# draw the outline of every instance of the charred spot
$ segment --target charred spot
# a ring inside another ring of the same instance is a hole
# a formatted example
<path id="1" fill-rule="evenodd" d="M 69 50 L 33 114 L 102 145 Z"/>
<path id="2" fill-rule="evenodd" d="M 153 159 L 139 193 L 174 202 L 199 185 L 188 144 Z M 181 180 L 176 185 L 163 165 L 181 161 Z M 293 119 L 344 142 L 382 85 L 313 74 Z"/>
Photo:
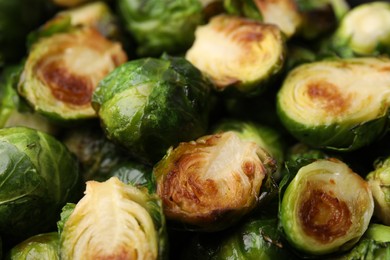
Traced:
<path id="1" fill-rule="evenodd" d="M 345 235 L 352 225 L 351 218 L 351 213 L 347 205 L 344 201 L 341 201 L 336 197 L 331 194 L 318 189 L 310 191 L 309 197 L 301 205 L 299 212 L 299 218 L 301 222 L 303 230 L 306 234 L 321 243 L 330 243 L 334 240 Z"/>
<path id="2" fill-rule="evenodd" d="M 68 103 L 74 105 L 84 105 L 88 104 L 91 100 L 92 95 L 94 87 L 91 81 L 88 77 L 77 75 L 71 72 L 66 68 L 55 62 L 43 62 L 38 63 L 35 71 L 37 71 L 39 79 L 43 82 L 49 87 L 52 94 L 55 98 L 63 102 Z"/>
<path id="3" fill-rule="evenodd" d="M 245 174 L 249 177 L 253 176 L 256 170 L 256 166 L 254 162 L 250 161 L 246 161 L 241 165 L 243 166 L 241 166 L 244 173 Z"/>
<path id="4" fill-rule="evenodd" d="M 339 90 L 337 86 L 331 83 L 324 81 L 319 81 L 315 82 L 307 84 L 307 93 L 310 99 L 318 104 L 325 110 L 329 113 L 331 113 L 335 115 L 343 113 L 348 108 L 350 101 L 348 98 L 344 98 L 342 94 Z"/>
<path id="5" fill-rule="evenodd" d="M 334 179 L 330 179 L 329 182 L 334 185 L 336 184 L 335 180 Z"/>

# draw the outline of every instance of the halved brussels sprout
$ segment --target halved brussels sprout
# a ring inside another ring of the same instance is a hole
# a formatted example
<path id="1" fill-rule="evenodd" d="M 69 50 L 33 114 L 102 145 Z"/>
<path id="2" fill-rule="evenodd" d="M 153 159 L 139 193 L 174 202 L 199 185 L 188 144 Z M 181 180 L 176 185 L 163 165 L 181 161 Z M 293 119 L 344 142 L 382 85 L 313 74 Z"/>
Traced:
<path id="1" fill-rule="evenodd" d="M 346 164 L 339 160 L 330 158 L 317 160 L 301 168 L 287 188 L 283 196 L 280 211 L 280 219 L 286 237 L 290 244 L 300 251 L 314 255 L 321 255 L 348 250 L 357 242 L 366 230 L 373 214 L 374 207 L 374 203 L 372 195 L 367 183 L 357 174 L 352 171 Z"/>
<path id="2" fill-rule="evenodd" d="M 212 18 L 208 24 L 198 27 L 196 31 L 196 39 L 192 46 L 186 53 L 186 58 L 199 69 L 211 78 L 217 90 L 220 91 L 233 88 L 248 95 L 254 95 L 263 91 L 267 85 L 266 83 L 276 74 L 281 70 L 284 62 L 284 54 L 285 50 L 284 39 L 280 31 L 276 26 L 268 24 L 263 24 L 259 22 L 236 16 L 220 15 Z"/>
<path id="3" fill-rule="evenodd" d="M 58 129 L 48 119 L 37 113 L 34 113 L 31 109 L 19 96 L 16 87 L 22 68 L 22 66 L 17 65 L 6 67 L 0 77 L 0 128 L 16 126 L 23 126 L 32 128 L 51 134 L 55 134 Z"/>
<path id="4" fill-rule="evenodd" d="M 161 259 L 164 255 L 165 245 L 166 241 L 165 232 L 165 221 L 161 206 L 161 202 L 156 196 L 150 195 L 146 192 L 129 185 L 123 183 L 113 176 L 105 182 L 88 181 L 87 184 L 85 195 L 77 204 L 73 211 L 67 219 L 64 225 L 60 238 L 60 251 L 61 259 Z"/>
<path id="5" fill-rule="evenodd" d="M 336 31 L 332 36 L 326 48 L 328 48 L 343 57 L 348 57 L 360 55 L 365 55 L 369 56 L 381 54 L 390 54 L 390 3 L 383 1 L 362 4 L 349 11 L 343 18 Z"/>
<path id="6" fill-rule="evenodd" d="M 92 102 L 100 118 L 102 126 L 108 137 L 112 140 L 126 147 L 131 155 L 146 163 L 153 164 L 162 158 L 168 148 L 178 142 L 191 140 L 204 134 L 208 124 L 210 85 L 204 76 L 191 64 L 183 58 L 166 57 L 161 59 L 147 58 L 130 61 L 116 69 L 100 82 L 98 87 L 94 93 Z"/>
<path id="7" fill-rule="evenodd" d="M 224 132 L 228 131 L 232 131 L 238 135 L 242 139 L 246 141 L 253 141 L 260 147 L 270 154 L 270 156 L 276 160 L 277 169 L 273 176 L 277 179 L 281 178 L 280 177 L 280 171 L 282 167 L 284 160 L 284 150 L 285 146 L 280 133 L 279 133 L 274 129 L 270 127 L 256 123 L 248 121 L 242 121 L 238 120 L 228 119 L 229 120 L 220 121 L 214 128 L 214 133 Z"/>
<path id="8" fill-rule="evenodd" d="M 96 113 L 91 105 L 91 100 L 92 94 L 98 83 L 102 79 L 117 66 L 125 62 L 127 58 L 119 43 L 109 41 L 93 28 L 84 28 L 66 33 L 58 33 L 46 38 L 41 38 L 38 42 L 33 45 L 25 64 L 18 87 L 19 92 L 32 106 L 36 111 L 54 119 L 61 121 L 83 119 L 97 117 Z"/>
<path id="9" fill-rule="evenodd" d="M 355 247 L 349 252 L 339 257 L 335 257 L 332 259 L 339 260 L 364 259 L 373 259 L 371 260 L 380 259 L 390 259 L 390 227 L 388 226 L 377 224 L 371 223 L 363 237 Z"/>
<path id="10" fill-rule="evenodd" d="M 194 141 L 181 143 L 175 148 L 168 151 L 166 155 L 154 168 L 154 173 L 157 183 L 157 193 L 163 201 L 164 212 L 167 218 L 178 223 L 183 223 L 187 229 L 206 231 L 214 231 L 224 229 L 230 226 L 256 207 L 259 200 L 260 191 L 264 178 L 272 173 L 274 169 L 274 160 L 267 154 L 254 142 L 241 140 L 235 132 L 223 132 L 225 133 L 204 136 Z"/>
<path id="11" fill-rule="evenodd" d="M 136 52 L 140 56 L 158 56 L 164 53 L 172 54 L 181 52 L 187 49 L 192 43 L 194 39 L 194 33 L 196 26 L 200 24 L 203 20 L 201 0 L 151 0 L 147 1 L 141 0 L 117 0 L 118 11 L 124 22 L 125 27 L 135 39 L 138 44 Z"/>
<path id="12" fill-rule="evenodd" d="M 35 260 L 33 259 L 40 260 L 59 260 L 59 237 L 57 232 L 52 232 L 50 233 L 38 234 L 27 239 L 18 244 L 11 249 L 7 254 L 6 259 L 15 260 Z"/>
<path id="13" fill-rule="evenodd" d="M 374 198 L 375 204 L 375 208 L 374 215 L 381 221 L 386 225 L 390 225 L 390 156 L 385 159 L 377 161 L 375 165 L 375 170 L 369 173 L 366 177 L 366 179 L 372 191 Z"/>
<path id="14" fill-rule="evenodd" d="M 41 37 L 47 37 L 60 32 L 66 32 L 70 31 L 76 27 L 92 27 L 108 38 L 113 39 L 119 38 L 119 27 L 117 23 L 116 18 L 110 8 L 105 2 L 98 1 L 77 7 L 60 11 L 51 19 L 44 24 L 37 30 L 31 33 L 28 38 L 30 46 L 32 44 Z"/>
<path id="15" fill-rule="evenodd" d="M 0 192 L 0 233 L 7 237 L 8 242 L 14 239 L 23 239 L 38 233 L 45 232 L 54 225 L 61 208 L 66 202 L 78 199 L 79 181 L 78 163 L 64 145 L 51 136 L 33 129 L 22 127 L 0 128 L 0 181 L 1 185 Z"/>
<path id="16" fill-rule="evenodd" d="M 302 65 L 289 72 L 277 96 L 277 111 L 282 122 L 290 133 L 301 141 L 315 147 L 347 151 L 354 150 L 369 144 L 387 132 L 389 121 L 390 80 L 388 73 L 390 62 L 389 58 L 354 58 L 343 60 L 326 60 Z"/>

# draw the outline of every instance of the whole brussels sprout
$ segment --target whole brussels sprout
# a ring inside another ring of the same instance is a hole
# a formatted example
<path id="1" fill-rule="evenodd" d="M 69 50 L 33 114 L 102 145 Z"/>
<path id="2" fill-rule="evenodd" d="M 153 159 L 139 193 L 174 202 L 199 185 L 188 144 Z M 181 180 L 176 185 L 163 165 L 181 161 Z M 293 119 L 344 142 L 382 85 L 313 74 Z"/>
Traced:
<path id="1" fill-rule="evenodd" d="M 113 69 L 127 60 L 126 54 L 119 43 L 108 40 L 92 27 L 84 27 L 72 30 L 69 32 L 57 33 L 47 37 L 40 38 L 32 47 L 25 63 L 23 72 L 18 85 L 18 91 L 36 111 L 46 116 L 58 121 L 63 122 L 97 117 L 96 113 L 91 105 L 91 100 L 92 94 L 98 83 L 102 79 Z"/>
<path id="2" fill-rule="evenodd" d="M 345 151 L 355 150 L 371 143 L 382 136 L 387 132 L 389 123 L 389 104 L 390 79 L 387 75 L 390 62 L 389 58 L 352 58 L 344 60 L 325 60 L 301 65 L 290 71 L 277 95 L 277 111 L 281 121 L 292 135 L 302 142 L 314 147 Z"/>
<path id="3" fill-rule="evenodd" d="M 375 163 L 375 170 L 369 173 L 366 177 L 366 179 L 373 194 L 375 203 L 375 208 L 374 215 L 381 221 L 386 225 L 390 225 L 390 156 L 385 159 L 379 160 Z"/>
<path id="4" fill-rule="evenodd" d="M 333 158 L 327 159 L 319 159 L 300 168 L 283 195 L 282 202 L 280 208 L 280 220 L 286 237 L 290 244 L 297 249 L 302 252 L 313 255 L 323 255 L 331 253 L 345 251 L 353 247 L 358 241 L 366 230 L 373 214 L 374 206 L 373 197 L 368 185 L 361 176 L 355 173 L 343 162 Z"/>
<path id="5" fill-rule="evenodd" d="M 257 95 L 265 90 L 269 82 L 283 67 L 285 55 L 285 42 L 281 32 L 275 25 L 267 24 L 236 16 L 221 14 L 211 19 L 208 24 L 198 27 L 196 31 L 196 38 L 191 48 L 186 51 L 186 59 L 188 60 L 204 73 L 210 77 L 215 86 L 216 90 L 223 91 L 230 89 L 237 91 L 247 96 L 252 95 Z"/>
<path id="6" fill-rule="evenodd" d="M 207 128 L 208 122 L 210 87 L 209 83 L 201 73 L 196 68 L 183 58 L 166 57 L 161 59 L 147 58 L 130 61 L 116 69 L 100 82 L 93 95 L 92 103 L 100 118 L 102 126 L 109 139 L 124 146 L 132 156 L 146 163 L 153 164 L 162 158 L 168 148 L 182 141 L 188 141 L 203 135 Z"/>
<path id="7" fill-rule="evenodd" d="M 192 43 L 194 39 L 194 32 L 197 25 L 201 24 L 203 20 L 203 8 L 200 0 L 151 0 L 147 1 L 141 0 L 117 0 L 118 10 L 126 28 L 135 39 L 138 44 L 136 52 L 140 56 L 158 56 L 163 53 L 176 54 L 186 50 Z"/>
<path id="8" fill-rule="evenodd" d="M 22 65 L 16 65 L 12 66 L 7 66 L 0 77 L 0 128 L 16 126 L 23 126 L 33 128 L 50 134 L 54 134 L 57 132 L 58 128 L 46 118 L 39 114 L 34 112 L 19 96 L 18 92 L 16 90 L 16 86 L 22 69 Z"/>
<path id="9" fill-rule="evenodd" d="M 27 238 L 35 234 L 44 232 L 54 225 L 61 208 L 65 203 L 78 198 L 79 184 L 79 174 L 77 161 L 63 144 L 51 136 L 33 129 L 22 127 L 0 128 L 0 181 L 1 185 L 0 194 L 0 233 L 7 237 L 7 241 Z"/>
<path id="10" fill-rule="evenodd" d="M 160 259 L 164 256 L 166 248 L 165 218 L 162 212 L 161 202 L 157 196 L 148 194 L 148 193 L 133 186 L 124 184 L 115 176 L 103 183 L 88 180 L 85 195 L 77 204 L 72 213 L 67 217 L 60 238 L 60 251 L 61 259 Z"/>
<path id="11" fill-rule="evenodd" d="M 154 173 L 157 183 L 157 193 L 162 200 L 165 216 L 169 219 L 188 230 L 213 231 L 225 229 L 238 221 L 245 215 L 252 211 L 258 204 L 263 181 L 267 177 L 274 171 L 275 163 L 273 159 L 254 142 L 244 140 L 232 131 L 217 134 L 204 136 L 194 141 L 181 143 L 175 148 L 169 150 L 165 156 L 154 168 Z"/>
<path id="12" fill-rule="evenodd" d="M 35 260 L 33 259 L 40 260 L 59 260 L 59 237 L 57 232 L 52 232 L 50 233 L 38 234 L 27 239 L 18 244 L 11 249 L 7 254 L 6 259 L 15 260 Z"/>

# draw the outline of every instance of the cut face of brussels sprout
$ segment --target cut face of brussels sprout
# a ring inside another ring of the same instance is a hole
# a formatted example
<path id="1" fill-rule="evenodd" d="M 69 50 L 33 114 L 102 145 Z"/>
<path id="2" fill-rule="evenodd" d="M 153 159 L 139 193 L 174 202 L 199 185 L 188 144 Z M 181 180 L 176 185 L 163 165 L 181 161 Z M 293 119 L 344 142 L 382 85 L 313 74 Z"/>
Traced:
<path id="1" fill-rule="evenodd" d="M 390 65 L 390 60 L 386 58 L 357 58 L 342 60 L 328 60 L 302 65 L 291 71 L 286 78 L 277 96 L 277 108 L 280 119 L 290 133 L 303 142 L 316 147 L 343 150 L 353 150 L 368 144 L 372 142 L 386 132 L 389 119 L 390 80 L 388 76 Z"/>
<path id="2" fill-rule="evenodd" d="M 36 111 L 60 120 L 80 119 L 87 118 L 96 117 L 96 114 L 91 105 L 91 100 L 92 94 L 98 83 L 104 77 L 117 66 L 126 61 L 126 55 L 121 48 L 120 44 L 109 41 L 92 28 L 87 28 L 67 33 L 59 33 L 47 38 L 43 38 L 34 45 L 28 57 L 19 83 L 18 90 L 20 94 L 26 98 Z"/>
<path id="3" fill-rule="evenodd" d="M 383 53 L 390 53 L 390 3 L 384 1 L 380 2 L 376 2 L 363 4 L 356 7 L 346 14 L 332 38 L 335 50 L 340 49 L 341 55 L 343 55 L 342 48 L 349 48 L 355 53 L 361 55 L 370 55 Z"/>
<path id="4" fill-rule="evenodd" d="M 77 204 L 74 210 L 65 223 L 60 240 L 61 259 L 157 259 L 162 254 L 160 246 L 165 240 L 161 232 L 164 227 L 164 217 L 162 213 L 158 199 L 150 196 L 146 193 L 132 186 L 124 184 L 116 178 L 112 178 L 107 181 L 102 183 L 91 181 L 87 182 L 85 195 Z"/>
<path id="5" fill-rule="evenodd" d="M 256 143 L 242 140 L 234 132 L 224 132 L 224 133 L 201 137 L 195 141 L 180 144 L 175 149 L 168 151 L 167 155 L 158 163 L 154 170 L 157 182 L 157 192 L 163 201 L 164 212 L 169 219 L 191 225 L 196 229 L 211 231 L 222 229 L 229 226 L 255 207 L 265 175 L 270 173 L 268 165 L 272 159 L 262 151 Z"/>
<path id="6" fill-rule="evenodd" d="M 57 232 L 39 234 L 29 238 L 18 244 L 11 249 L 7 256 L 7 259 L 19 260 L 32 259 L 59 260 L 59 237 Z"/>
<path id="7" fill-rule="evenodd" d="M 374 214 L 386 225 L 390 225 L 390 156 L 385 160 L 376 163 L 376 169 L 367 175 L 366 178 L 371 189 L 374 197 L 375 203 L 375 210 Z"/>
<path id="8" fill-rule="evenodd" d="M 100 118 L 103 128 L 110 139 L 124 146 L 133 157 L 150 164 L 154 164 L 163 157 L 169 147 L 179 142 L 192 140 L 204 134 L 207 128 L 209 109 L 210 84 L 202 74 L 191 64 L 183 58 L 166 57 L 161 59 L 148 58 L 131 61 L 121 66 L 108 75 L 105 79 L 101 81 L 93 96 L 93 104 Z"/>
<path id="9" fill-rule="evenodd" d="M 284 59 L 284 42 L 283 37 L 279 29 L 275 25 L 265 24 L 244 18 L 225 15 L 220 15 L 211 19 L 208 24 L 198 27 L 195 41 L 191 48 L 186 52 L 186 58 L 199 69 L 211 78 L 218 91 L 222 91 L 229 87 L 236 88 L 238 91 L 249 94 L 256 94 L 260 92 L 264 89 L 266 81 L 268 80 L 281 69 Z"/>
<path id="10" fill-rule="evenodd" d="M 288 37 L 294 35 L 299 28 L 302 18 L 297 6 L 294 0 L 271 0 L 273 1 L 265 0 L 254 0 L 255 3 L 262 15 L 264 23 L 274 24 L 278 26 L 283 33 Z"/>
<path id="11" fill-rule="evenodd" d="M 360 238 L 366 230 L 373 214 L 374 206 L 373 198 L 367 183 L 357 174 L 353 172 L 347 165 L 340 161 L 335 159 L 328 159 L 324 160 L 317 160 L 299 169 L 297 174 L 287 188 L 283 196 L 281 207 L 281 222 L 286 236 L 291 245 L 304 252 L 315 255 L 319 255 L 346 250 L 352 247 Z"/>

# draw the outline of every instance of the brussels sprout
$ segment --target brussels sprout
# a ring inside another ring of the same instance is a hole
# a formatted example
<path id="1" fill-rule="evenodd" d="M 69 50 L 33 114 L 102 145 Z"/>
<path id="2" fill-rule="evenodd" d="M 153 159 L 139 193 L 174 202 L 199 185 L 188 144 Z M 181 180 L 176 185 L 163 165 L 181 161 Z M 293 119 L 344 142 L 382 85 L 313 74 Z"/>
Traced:
<path id="1" fill-rule="evenodd" d="M 390 227 L 388 226 L 377 224 L 370 224 L 364 236 L 359 242 L 351 251 L 340 257 L 332 258 L 338 260 L 346 260 L 373 259 L 371 260 L 380 259 L 390 259 Z"/>
<path id="2" fill-rule="evenodd" d="M 36 235 L 27 239 L 13 247 L 7 255 L 5 259 L 20 260 L 59 260 L 59 238 L 57 232 L 53 232 L 49 233 L 40 234 Z"/>
<path id="3" fill-rule="evenodd" d="M 374 203 L 372 195 L 367 183 L 359 175 L 355 173 L 343 162 L 333 158 L 328 159 L 319 159 L 301 168 L 287 188 L 283 196 L 280 211 L 280 220 L 286 237 L 290 244 L 300 251 L 314 255 L 321 255 L 348 250 L 357 242 L 366 230 L 373 214 L 374 207 Z"/>
<path id="4" fill-rule="evenodd" d="M 241 140 L 234 132 L 229 131 L 218 134 L 204 136 L 194 141 L 181 143 L 175 148 L 168 151 L 166 155 L 154 168 L 154 173 L 157 183 L 157 193 L 163 201 L 164 212 L 167 218 L 178 223 L 183 223 L 189 230 L 212 231 L 221 230 L 230 226 L 256 207 L 259 199 L 260 190 L 264 178 L 272 173 L 274 169 L 274 160 L 267 154 L 254 142 Z"/>
<path id="5" fill-rule="evenodd" d="M 381 54 L 390 54 L 390 2 L 379 2 L 368 3 L 360 5 L 354 8 L 344 16 L 336 31 L 332 36 L 330 40 L 325 43 L 325 49 L 328 49 L 343 57 L 348 57 L 365 55 L 369 56 Z"/>
<path id="6" fill-rule="evenodd" d="M 196 38 L 194 43 L 190 49 L 186 52 L 186 58 L 199 69 L 204 73 L 210 77 L 218 91 L 234 88 L 240 92 L 249 95 L 255 95 L 263 91 L 267 85 L 266 83 L 273 78 L 273 76 L 279 72 L 283 66 L 285 48 L 284 39 L 279 29 L 275 25 L 265 24 L 236 16 L 220 15 L 212 18 L 208 24 L 198 27 L 196 31 Z"/>
<path id="7" fill-rule="evenodd" d="M 80 126 L 69 129 L 61 140 L 71 152 L 75 154 L 80 164 L 80 170 L 84 181 L 91 180 L 104 181 L 111 177 L 111 171 L 121 163 L 129 160 L 129 155 L 118 146 L 113 143 L 109 140 L 107 138 L 98 124 L 91 124 L 88 126 Z"/>
<path id="8" fill-rule="evenodd" d="M 18 87 L 19 92 L 32 106 L 36 111 L 56 120 L 61 121 L 84 119 L 96 117 L 96 114 L 91 105 L 91 100 L 92 94 L 98 83 L 102 79 L 112 70 L 119 65 L 126 61 L 126 55 L 123 51 L 119 43 L 115 43 L 105 39 L 102 35 L 92 28 L 85 28 L 66 33 L 58 33 L 46 38 L 41 38 L 38 42 L 33 45 L 26 62 L 24 68 Z"/>
<path id="9" fill-rule="evenodd" d="M 0 128 L 16 126 L 24 126 L 36 129 L 47 133 L 54 134 L 56 133 L 58 129 L 44 117 L 38 114 L 33 112 L 28 106 L 19 96 L 15 88 L 17 84 L 21 70 L 21 66 L 16 65 L 14 66 L 10 66 L 5 68 L 0 79 Z"/>
<path id="10" fill-rule="evenodd" d="M 375 203 L 375 208 L 374 215 L 380 219 L 385 225 L 390 225 L 390 156 L 385 159 L 376 162 L 375 170 L 369 173 L 366 177 L 366 179 L 373 194 Z"/>
<path id="11" fill-rule="evenodd" d="M 280 119 L 290 133 L 302 142 L 315 147 L 345 151 L 351 151 L 369 144 L 387 132 L 389 120 L 389 100 L 390 80 L 387 76 L 390 60 L 386 58 L 354 58 L 343 60 L 325 60 L 302 65 L 289 72 L 277 96 L 277 111 Z"/>
<path id="12" fill-rule="evenodd" d="M 60 32 L 66 32 L 70 31 L 76 27 L 92 27 L 97 30 L 103 35 L 111 39 L 115 39 L 119 38 L 120 31 L 117 23 L 116 18 L 106 3 L 99 1 L 78 7 L 61 11 L 56 14 L 53 18 L 49 20 L 37 30 L 31 33 L 28 38 L 30 46 L 41 37 L 47 37 Z"/>
<path id="13" fill-rule="evenodd" d="M 126 147 L 129 153 L 143 162 L 153 164 L 162 158 L 168 148 L 178 142 L 191 140 L 205 134 L 208 122 L 210 87 L 209 83 L 196 68 L 183 58 L 166 57 L 161 59 L 147 58 L 131 61 L 116 69 L 100 82 L 93 95 L 92 103 L 100 118 L 102 126 L 106 133 L 108 138 Z"/>
<path id="14" fill-rule="evenodd" d="M 23 239 L 35 234 L 43 232 L 54 225 L 59 211 L 65 202 L 77 199 L 79 186 L 79 175 L 77 162 L 63 144 L 49 135 L 29 128 L 22 127 L 0 128 L 0 181 L 1 185 L 0 194 L 0 233 L 7 237 L 8 242 L 14 238 Z"/>
<path id="15" fill-rule="evenodd" d="M 164 254 L 166 238 L 165 235 L 165 220 L 163 215 L 160 201 L 157 196 L 153 196 L 134 187 L 123 183 L 114 177 L 102 183 L 88 180 L 85 195 L 77 204 L 73 211 L 67 219 L 60 237 L 60 251 L 61 259 L 156 259 L 161 258 Z"/>
<path id="16" fill-rule="evenodd" d="M 214 133 L 222 132 L 231 131 L 235 132 L 241 139 L 248 141 L 252 141 L 258 144 L 259 148 L 260 147 L 270 154 L 270 156 L 276 160 L 277 169 L 274 176 L 276 179 L 280 179 L 280 171 L 282 167 L 284 160 L 284 150 L 285 146 L 281 135 L 275 130 L 267 126 L 248 121 L 233 120 L 232 119 L 228 120 L 222 121 L 215 126 Z"/>
<path id="17" fill-rule="evenodd" d="M 124 22 L 126 28 L 135 39 L 138 44 L 136 52 L 140 56 L 158 56 L 165 52 L 172 54 L 181 52 L 187 49 L 192 43 L 194 39 L 194 32 L 197 25 L 201 24 L 203 20 L 202 9 L 202 3 L 198 0 L 151 0 L 147 1 L 139 0 L 117 0 L 118 10 Z"/>
<path id="18" fill-rule="evenodd" d="M 51 15 L 53 10 L 47 0 L 0 0 L 0 69 L 4 63 L 17 62 L 26 54 L 26 48 L 25 44 L 28 33 L 37 27 L 47 19 Z"/>

